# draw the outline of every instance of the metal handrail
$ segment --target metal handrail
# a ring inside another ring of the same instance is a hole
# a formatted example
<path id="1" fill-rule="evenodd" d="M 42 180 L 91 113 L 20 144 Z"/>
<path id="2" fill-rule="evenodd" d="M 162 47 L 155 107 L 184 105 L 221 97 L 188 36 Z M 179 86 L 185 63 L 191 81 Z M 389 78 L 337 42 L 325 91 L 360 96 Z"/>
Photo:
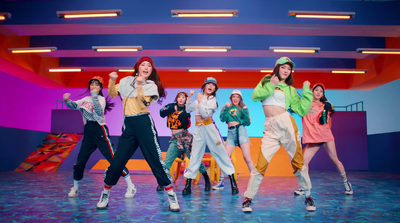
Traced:
<path id="1" fill-rule="evenodd" d="M 363 101 L 358 101 L 360 102 L 356 102 L 346 106 L 332 106 L 336 109 L 335 110 L 338 108 L 344 108 L 346 112 L 347 111 L 353 111 L 353 109 L 354 108 L 355 110 L 354 111 L 360 111 L 364 111 Z M 361 109 L 359 110 L 359 108 L 361 105 Z"/>
<path id="2" fill-rule="evenodd" d="M 59 102 L 61 102 L 61 109 L 64 109 L 64 104 L 66 103 L 62 100 L 57 100 L 56 109 L 58 109 Z"/>

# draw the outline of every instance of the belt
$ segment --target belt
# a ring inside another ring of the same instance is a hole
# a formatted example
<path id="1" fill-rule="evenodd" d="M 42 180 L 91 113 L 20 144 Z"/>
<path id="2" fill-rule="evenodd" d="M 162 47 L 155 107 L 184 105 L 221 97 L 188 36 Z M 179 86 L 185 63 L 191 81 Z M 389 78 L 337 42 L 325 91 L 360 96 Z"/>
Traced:
<path id="1" fill-rule="evenodd" d="M 202 122 L 196 122 L 196 126 L 203 126 L 208 125 L 213 123 L 213 122 L 210 118 L 210 120 Z"/>
<path id="2" fill-rule="evenodd" d="M 228 127 L 228 129 L 233 129 L 238 128 L 243 124 L 239 124 L 234 126 Z"/>

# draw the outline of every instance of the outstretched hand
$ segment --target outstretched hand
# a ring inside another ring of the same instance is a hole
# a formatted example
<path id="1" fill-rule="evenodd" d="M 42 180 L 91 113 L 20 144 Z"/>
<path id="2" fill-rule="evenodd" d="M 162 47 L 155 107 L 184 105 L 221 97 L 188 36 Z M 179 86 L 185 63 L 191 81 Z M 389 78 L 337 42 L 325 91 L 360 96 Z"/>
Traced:
<path id="1" fill-rule="evenodd" d="M 303 82 L 303 86 L 308 86 L 309 87 L 310 86 L 310 82 L 307 80 Z"/>

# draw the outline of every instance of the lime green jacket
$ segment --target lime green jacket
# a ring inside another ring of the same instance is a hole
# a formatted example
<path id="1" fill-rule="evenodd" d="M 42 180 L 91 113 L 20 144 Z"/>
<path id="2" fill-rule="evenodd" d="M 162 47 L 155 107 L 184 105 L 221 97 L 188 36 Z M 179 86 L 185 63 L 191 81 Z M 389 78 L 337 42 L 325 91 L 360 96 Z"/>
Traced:
<path id="1" fill-rule="evenodd" d="M 276 86 L 269 81 L 268 77 L 270 78 L 271 75 L 268 75 L 260 81 L 252 93 L 252 97 L 253 101 L 261 101 L 273 95 L 275 88 L 278 88 L 284 92 L 285 97 L 286 109 L 290 108 L 302 117 L 306 115 L 310 109 L 312 104 L 313 95 L 308 86 L 303 86 L 302 98 L 300 98 L 295 88 L 285 83 L 280 83 Z"/>

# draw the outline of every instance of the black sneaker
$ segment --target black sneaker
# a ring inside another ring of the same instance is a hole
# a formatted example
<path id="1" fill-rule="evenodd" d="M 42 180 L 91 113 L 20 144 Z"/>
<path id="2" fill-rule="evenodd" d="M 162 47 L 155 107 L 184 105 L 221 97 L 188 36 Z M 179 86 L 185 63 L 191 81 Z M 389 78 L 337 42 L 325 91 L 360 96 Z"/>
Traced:
<path id="1" fill-rule="evenodd" d="M 164 191 L 164 187 L 159 185 L 158 185 L 156 189 L 157 192 L 163 192 Z"/>

